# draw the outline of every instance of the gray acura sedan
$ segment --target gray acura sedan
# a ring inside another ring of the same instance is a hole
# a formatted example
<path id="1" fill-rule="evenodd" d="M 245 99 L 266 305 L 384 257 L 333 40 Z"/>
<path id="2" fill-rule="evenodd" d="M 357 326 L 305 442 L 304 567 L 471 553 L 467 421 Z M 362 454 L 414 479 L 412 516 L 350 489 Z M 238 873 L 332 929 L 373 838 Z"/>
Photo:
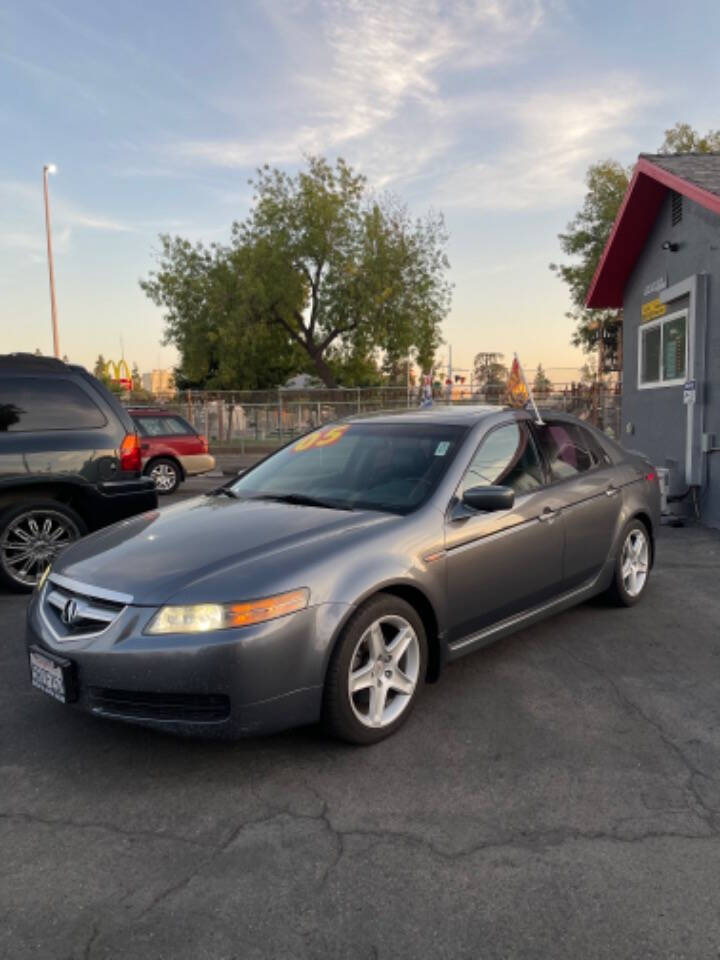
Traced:
<path id="1" fill-rule="evenodd" d="M 42 579 L 29 606 L 27 639 L 32 684 L 44 693 L 97 715 L 183 733 L 236 736 L 267 732 L 323 720 L 332 733 L 354 743 L 373 743 L 394 732 L 406 720 L 425 682 L 437 680 L 444 664 L 531 623 L 603 592 L 624 606 L 638 602 L 648 583 L 660 510 L 659 486 L 652 465 L 571 416 L 548 414 L 540 424 L 527 411 L 477 407 L 452 407 L 352 419 L 315 431 L 279 450 L 236 480 L 210 494 L 116 524 L 68 547 Z"/>

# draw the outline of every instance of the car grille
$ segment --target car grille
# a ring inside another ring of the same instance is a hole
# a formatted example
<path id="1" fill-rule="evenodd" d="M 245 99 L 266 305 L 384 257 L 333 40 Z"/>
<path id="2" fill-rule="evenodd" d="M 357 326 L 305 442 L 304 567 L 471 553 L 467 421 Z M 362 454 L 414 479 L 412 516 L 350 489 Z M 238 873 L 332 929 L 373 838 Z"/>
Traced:
<path id="1" fill-rule="evenodd" d="M 205 723 L 218 722 L 228 719 L 230 712 L 230 701 L 228 696 L 216 694 L 195 694 L 130 691 L 106 688 L 90 687 L 88 691 L 88 699 L 91 709 L 107 716 L 168 722 Z"/>
<path id="2" fill-rule="evenodd" d="M 95 597 L 59 584 L 50 579 L 46 585 L 42 603 L 46 619 L 57 639 L 66 640 L 96 635 L 108 628 L 118 617 L 126 607 L 124 603 Z"/>

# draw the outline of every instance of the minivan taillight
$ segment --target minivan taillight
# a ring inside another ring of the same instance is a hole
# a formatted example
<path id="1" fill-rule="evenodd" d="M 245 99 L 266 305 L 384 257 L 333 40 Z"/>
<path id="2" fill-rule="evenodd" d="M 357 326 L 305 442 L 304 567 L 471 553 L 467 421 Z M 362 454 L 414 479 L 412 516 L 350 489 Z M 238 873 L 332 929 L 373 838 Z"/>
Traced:
<path id="1" fill-rule="evenodd" d="M 120 467 L 122 471 L 133 472 L 138 472 L 142 469 L 141 451 L 139 438 L 137 434 L 127 434 L 123 440 L 120 449 Z"/>
<path id="2" fill-rule="evenodd" d="M 200 440 L 202 446 L 203 452 L 207 453 L 209 449 L 208 440 L 204 435 L 198 435 L 198 439 Z"/>

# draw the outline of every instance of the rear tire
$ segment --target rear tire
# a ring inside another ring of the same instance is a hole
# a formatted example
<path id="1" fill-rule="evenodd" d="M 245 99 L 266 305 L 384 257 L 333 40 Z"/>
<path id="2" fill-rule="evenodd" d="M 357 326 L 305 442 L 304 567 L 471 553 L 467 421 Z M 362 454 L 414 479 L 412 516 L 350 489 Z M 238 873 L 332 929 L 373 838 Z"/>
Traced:
<path id="1" fill-rule="evenodd" d="M 619 541 L 620 545 L 615 566 L 613 581 L 606 594 L 609 600 L 617 605 L 629 607 L 639 602 L 645 592 L 649 578 L 652 553 L 652 545 L 648 529 L 641 520 L 631 520 L 624 528 Z"/>
<path id="2" fill-rule="evenodd" d="M 325 726 L 334 736 L 354 744 L 373 744 L 393 734 L 407 719 L 424 684 L 428 659 L 428 645 L 422 621 L 416 610 L 404 600 L 388 594 L 378 594 L 360 607 L 345 627 L 333 652 L 327 672 L 324 694 L 323 717 Z"/>
<path id="3" fill-rule="evenodd" d="M 79 515 L 69 507 L 55 500 L 20 503 L 6 510 L 0 516 L 0 581 L 16 592 L 31 592 L 45 569 L 65 547 L 85 534 L 87 528 Z"/>
<path id="4" fill-rule="evenodd" d="M 174 493 L 180 485 L 182 478 L 181 471 L 177 463 L 168 458 L 158 458 L 149 462 L 146 467 L 144 473 L 152 478 L 154 482 L 156 490 L 159 495 L 168 495 Z"/>

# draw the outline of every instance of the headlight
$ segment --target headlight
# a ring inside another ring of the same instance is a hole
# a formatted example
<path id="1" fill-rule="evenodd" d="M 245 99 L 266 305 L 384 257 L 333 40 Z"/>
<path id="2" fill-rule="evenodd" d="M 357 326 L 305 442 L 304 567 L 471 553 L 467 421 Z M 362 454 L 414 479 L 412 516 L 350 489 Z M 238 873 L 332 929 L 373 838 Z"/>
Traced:
<path id="1" fill-rule="evenodd" d="M 257 600 L 232 604 L 202 604 L 182 606 L 165 606 L 159 609 L 144 631 L 149 634 L 184 634 L 201 633 L 223 629 L 242 627 L 274 619 L 306 608 L 309 601 L 309 589 L 303 588 Z"/>

